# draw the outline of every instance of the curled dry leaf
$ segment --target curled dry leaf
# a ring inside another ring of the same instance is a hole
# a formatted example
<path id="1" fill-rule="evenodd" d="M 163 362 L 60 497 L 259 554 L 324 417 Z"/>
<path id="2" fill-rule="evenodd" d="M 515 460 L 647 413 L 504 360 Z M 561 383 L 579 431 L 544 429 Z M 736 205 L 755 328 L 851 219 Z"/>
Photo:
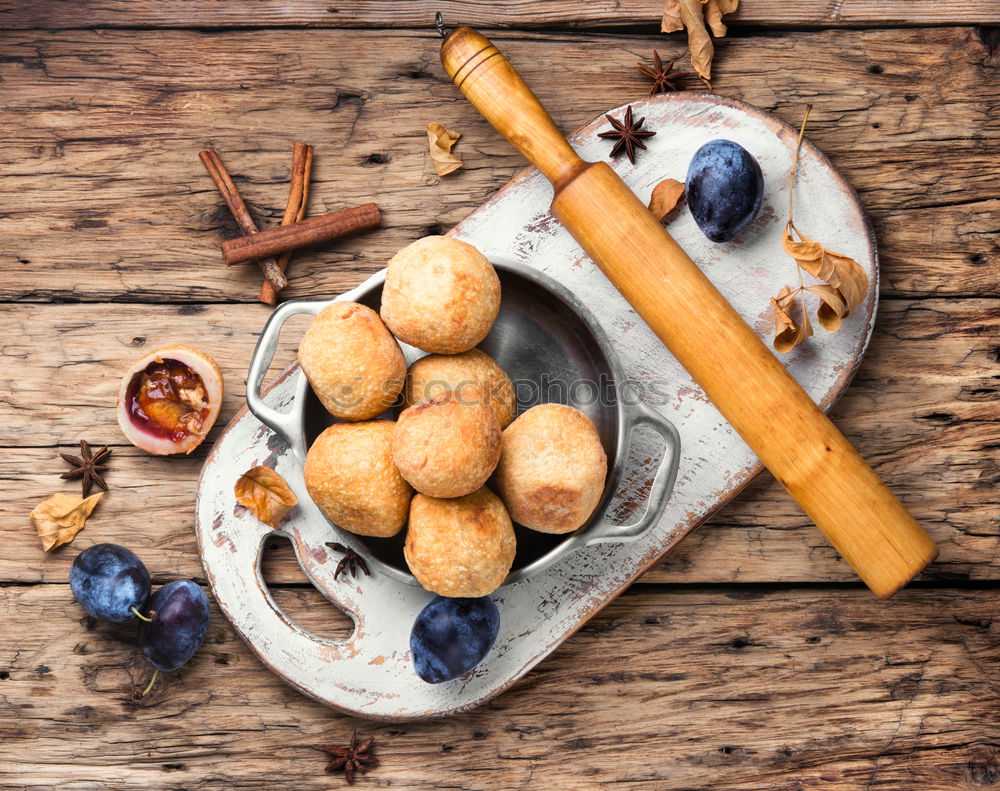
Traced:
<path id="1" fill-rule="evenodd" d="M 442 125 L 435 122 L 427 125 L 430 154 L 438 176 L 444 176 L 462 167 L 463 162 L 450 153 L 452 148 L 461 135 L 460 133 L 446 128 Z"/>
<path id="2" fill-rule="evenodd" d="M 792 220 L 794 187 L 801 146 L 811 106 L 806 108 L 793 158 L 789 191 L 789 217 L 782 236 L 782 249 L 795 260 L 798 267 L 823 283 L 805 286 L 799 273 L 800 286 L 793 291 L 786 286 L 771 302 L 775 312 L 776 336 L 773 343 L 776 350 L 782 353 L 789 351 L 812 334 L 802 297 L 805 291 L 814 294 L 821 300 L 816 314 L 820 325 L 829 332 L 836 332 L 844 319 L 866 298 L 869 284 L 868 274 L 853 258 L 829 250 L 799 231 Z M 801 311 L 801 320 L 791 317 L 790 309 L 793 301 Z"/>
<path id="3" fill-rule="evenodd" d="M 797 263 L 800 268 L 827 284 L 828 288 L 813 286 L 806 289 L 818 295 L 822 301 L 817 316 L 822 326 L 830 332 L 836 331 L 844 318 L 864 300 L 868 287 L 868 276 L 857 262 L 847 256 L 833 252 L 803 234 L 790 221 L 786 226 L 782 241 L 783 248 Z"/>
<path id="4" fill-rule="evenodd" d="M 829 250 L 803 234 L 789 222 L 784 232 L 782 244 L 787 253 L 795 259 L 800 267 L 815 277 L 824 281 L 840 292 L 849 314 L 864 298 L 868 287 L 868 276 L 858 263 L 849 257 Z M 795 236 L 799 237 L 797 242 Z"/>
<path id="5" fill-rule="evenodd" d="M 803 342 L 813 334 L 811 323 L 801 297 L 801 289 L 793 290 L 786 286 L 781 290 L 776 298 L 771 298 L 771 302 L 775 315 L 775 330 L 774 347 L 780 353 L 786 353 Z"/>
<path id="6" fill-rule="evenodd" d="M 50 551 L 72 541 L 84 527 L 88 518 L 104 493 L 97 493 L 85 498 L 60 493 L 53 495 L 34 508 L 29 516 L 34 524 L 44 551 Z"/>
<path id="7" fill-rule="evenodd" d="M 675 211 L 679 206 L 684 195 L 685 188 L 684 183 L 671 178 L 662 181 L 655 186 L 652 192 L 648 208 L 659 222 L 665 222 L 672 218 Z"/>
<path id="8" fill-rule="evenodd" d="M 817 318 L 821 326 L 830 333 L 838 330 L 841 324 L 842 318 L 846 316 L 849 311 L 838 289 L 827 284 L 809 286 L 804 289 L 820 297 L 821 302 L 817 311 Z"/>
<path id="9" fill-rule="evenodd" d="M 272 469 L 262 466 L 256 466 L 240 476 L 235 485 L 235 491 L 237 502 L 247 508 L 259 519 L 272 527 L 277 527 L 278 524 L 299 501 L 283 478 Z"/>
<path id="10" fill-rule="evenodd" d="M 674 32 L 683 29 L 687 29 L 691 63 L 697 73 L 706 81 L 711 79 L 711 67 L 714 55 L 714 47 L 709 34 L 709 28 L 715 37 L 725 37 L 727 30 L 722 21 L 723 16 L 736 10 L 739 0 L 665 0 L 661 24 L 661 32 Z"/>

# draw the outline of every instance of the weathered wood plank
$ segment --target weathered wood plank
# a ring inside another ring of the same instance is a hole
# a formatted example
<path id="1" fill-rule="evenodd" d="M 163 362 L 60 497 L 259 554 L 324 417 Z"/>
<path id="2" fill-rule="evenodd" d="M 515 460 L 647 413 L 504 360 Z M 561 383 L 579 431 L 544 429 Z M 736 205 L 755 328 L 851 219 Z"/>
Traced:
<path id="1" fill-rule="evenodd" d="M 284 205 L 292 140 L 300 137 L 317 146 L 312 214 L 375 199 L 384 210 L 385 228 L 294 258 L 288 297 L 336 294 L 379 267 L 405 242 L 456 223 L 515 173 L 524 162 L 459 96 L 437 64 L 438 39 L 431 33 L 317 30 L 252 32 L 109 31 L 7 32 L 0 76 L 4 85 L 1 162 L 7 199 L 1 213 L 0 300 L 169 301 L 253 301 L 260 278 L 254 266 L 223 268 L 217 242 L 235 229 L 196 156 L 201 147 L 216 146 L 264 224 L 275 224 Z M 997 231 L 996 163 L 1000 157 L 1000 117 L 988 110 L 997 103 L 996 59 L 974 29 L 800 32 L 727 40 L 719 45 L 716 86 L 725 93 L 768 109 L 795 125 L 807 100 L 815 104 L 809 134 L 858 189 L 879 233 L 886 295 L 989 295 L 1000 289 L 1000 236 Z M 501 34 L 497 38 L 562 126 L 569 129 L 616 105 L 646 95 L 647 83 L 632 67 L 655 47 L 668 56 L 683 54 L 683 43 L 653 36 Z M 426 150 L 425 124 L 436 119 L 464 133 L 457 150 L 467 167 L 443 181 L 434 174 Z"/>
<path id="2" fill-rule="evenodd" d="M 732 592 L 640 585 L 616 601 L 510 691 L 479 710 L 438 722 L 385 725 L 352 719 L 324 709 L 291 690 L 261 666 L 216 610 L 206 646 L 144 703 L 131 700 L 132 690 L 149 675 L 136 649 L 134 629 L 89 623 L 64 585 L 0 587 L 0 609 L 5 637 L 0 646 L 0 788 L 87 790 L 165 788 L 233 789 L 330 789 L 317 743 L 346 741 L 354 728 L 377 739 L 380 765 L 358 786 L 483 789 L 532 787 L 591 788 L 625 782 L 638 789 L 847 789 L 868 788 L 973 789 L 994 783 L 1000 758 L 995 672 L 997 591 L 907 590 L 889 602 L 878 602 L 863 590 L 833 590 Z M 276 599 L 304 628 L 342 637 L 341 617 L 314 592 L 278 589 Z"/>
<path id="3" fill-rule="evenodd" d="M 0 410 L 0 446 L 6 446 L 0 469 L 9 491 L 0 507 L 0 580 L 63 581 L 77 549 L 102 541 L 122 542 L 146 556 L 160 578 L 176 575 L 201 576 L 191 527 L 197 479 L 207 446 L 184 458 L 154 458 L 128 447 L 116 449 L 109 478 L 113 489 L 76 542 L 76 548 L 45 556 L 25 515 L 44 496 L 76 486 L 57 479 L 64 466 L 54 445 L 70 447 L 81 437 L 93 443 L 123 443 L 113 412 L 120 372 L 139 354 L 170 342 L 191 342 L 216 357 L 226 375 L 227 393 L 218 430 L 242 404 L 246 365 L 267 309 L 258 305 L 220 305 L 195 309 L 161 306 L 9 305 L 0 308 L 7 337 L 4 354 L 17 365 Z M 996 493 L 1000 470 L 1000 445 L 996 438 L 999 371 L 997 337 L 1000 321 L 997 300 L 925 300 L 884 302 L 869 353 L 855 380 L 832 416 L 932 533 L 941 546 L 941 558 L 926 575 L 935 579 L 995 579 L 1000 577 L 1000 501 Z M 647 576 L 647 580 L 691 582 L 853 580 L 853 575 L 779 487 L 766 477 L 758 481 Z M 302 580 L 289 551 L 275 551 L 274 580 Z M 284 333 L 276 364 L 290 362 L 301 323 Z"/>
<path id="4" fill-rule="evenodd" d="M 258 0 L 251 5 L 220 0 L 188 0 L 180 7 L 148 0 L 80 0 L 71 4 L 50 0 L 28 4 L 9 0 L 0 5 L 0 24 L 12 28 L 63 28 L 141 26 L 178 28 L 303 26 L 318 27 L 382 27 L 431 28 L 436 10 L 443 13 L 448 23 L 487 27 L 593 27 L 658 24 L 663 6 L 662 0 L 549 0 L 543 3 L 521 0 L 472 4 L 466 0 L 411 0 L 405 3 L 382 0 L 348 0 L 332 4 L 323 0 Z M 965 25 L 1000 21 L 1000 12 L 992 0 L 958 0 L 943 4 L 938 0 L 802 0 L 791 4 L 780 0 L 743 0 L 738 11 L 725 20 L 735 25 L 836 27 L 853 26 Z"/>

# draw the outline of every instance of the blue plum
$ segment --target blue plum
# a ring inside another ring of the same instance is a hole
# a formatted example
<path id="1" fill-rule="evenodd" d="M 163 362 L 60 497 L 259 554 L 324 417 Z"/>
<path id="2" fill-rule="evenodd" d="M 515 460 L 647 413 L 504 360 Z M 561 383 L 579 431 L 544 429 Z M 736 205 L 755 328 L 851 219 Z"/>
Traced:
<path id="1" fill-rule="evenodd" d="M 168 672 L 175 670 L 187 663 L 204 641 L 209 624 L 209 600 L 199 585 L 190 580 L 177 580 L 166 584 L 157 590 L 146 604 L 146 610 L 153 620 L 143 624 L 141 639 L 142 652 L 150 663 L 158 670 Z"/>
<path id="2" fill-rule="evenodd" d="M 497 607 L 490 598 L 448 598 L 437 596 L 418 615 L 411 630 L 410 643 L 411 655 L 417 675 L 427 683 L 440 683 L 459 677 L 479 664 L 491 648 L 498 634 L 500 617 Z"/>
<path id="3" fill-rule="evenodd" d="M 717 139 L 704 144 L 694 155 L 689 166 L 685 188 L 689 207 L 696 222 L 706 237 L 715 242 L 730 241 L 749 226 L 760 210 L 764 188 L 763 176 L 757 160 L 739 144 L 725 139 Z"/>
<path id="4" fill-rule="evenodd" d="M 149 573 L 140 559 L 128 549 L 119 545 L 103 543 L 90 547 L 82 552 L 74 559 L 69 576 L 70 586 L 74 596 L 88 614 L 97 619 L 116 623 L 126 621 L 134 616 L 133 608 L 140 609 L 149 596 L 151 584 Z"/>

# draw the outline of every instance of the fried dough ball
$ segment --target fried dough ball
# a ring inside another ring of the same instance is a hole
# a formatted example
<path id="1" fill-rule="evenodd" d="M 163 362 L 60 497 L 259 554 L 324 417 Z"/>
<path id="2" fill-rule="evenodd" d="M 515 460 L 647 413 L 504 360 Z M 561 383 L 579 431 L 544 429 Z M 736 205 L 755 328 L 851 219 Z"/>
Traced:
<path id="1" fill-rule="evenodd" d="M 607 457 L 593 423 L 585 414 L 572 407 L 556 404 L 542 404 L 525 411 L 503 433 L 502 455 L 494 479 L 499 493 L 515 522 L 540 532 L 561 534 L 570 532 L 585 524 L 602 498 L 607 472 Z"/>
<path id="2" fill-rule="evenodd" d="M 399 345 L 372 308 L 353 302 L 333 302 L 316 316 L 305 333 L 298 350 L 298 360 L 314 391 L 326 409 L 336 417 L 346 420 L 368 420 L 380 414 L 393 405 L 402 389 L 406 370 L 405 360 Z"/>
<path id="3" fill-rule="evenodd" d="M 501 292 L 499 279 L 491 263 L 472 245 L 449 237 L 429 236 L 414 242 L 397 253 L 389 262 L 381 301 L 381 316 L 395 336 L 406 343 L 432 353 L 453 354 L 470 350 L 486 337 L 498 314 Z"/>
<path id="4" fill-rule="evenodd" d="M 515 556 L 516 541 L 511 519 L 499 498 L 485 487 L 456 499 L 439 499 L 420 494 L 415 495 L 410 506 L 410 517 L 404 549 L 404 554 L 410 570 L 425 589 L 446 597 L 478 597 L 487 595 L 500 586 L 508 574 Z"/>
<path id="5" fill-rule="evenodd" d="M 513 385 L 509 377 L 490 356 L 477 349 L 471 349 L 463 353 L 452 355 L 432 355 L 422 358 L 411 365 L 407 373 L 404 389 L 404 403 L 408 406 L 425 401 L 440 393 L 451 390 L 462 396 L 474 385 L 481 389 L 486 404 L 491 407 L 499 422 L 501 430 L 505 428 L 514 420 L 516 412 L 516 398 Z"/>
<path id="6" fill-rule="evenodd" d="M 309 449 L 304 468 L 305 484 L 310 497 L 325 515 L 336 525 L 358 535 L 388 538 L 398 533 L 406 522 L 413 490 L 401 476 L 392 459 L 391 438 L 395 424 L 390 419 L 366 422 L 335 424 L 323 431 Z"/>
<path id="7" fill-rule="evenodd" d="M 495 468 L 500 457 L 501 431 L 496 416 L 484 402 L 479 388 L 469 387 L 460 394 L 447 390 L 426 401 L 408 408 L 400 414 L 392 439 L 392 457 L 401 474 L 418 492 L 437 498 L 459 497 L 475 491 L 483 485 Z"/>

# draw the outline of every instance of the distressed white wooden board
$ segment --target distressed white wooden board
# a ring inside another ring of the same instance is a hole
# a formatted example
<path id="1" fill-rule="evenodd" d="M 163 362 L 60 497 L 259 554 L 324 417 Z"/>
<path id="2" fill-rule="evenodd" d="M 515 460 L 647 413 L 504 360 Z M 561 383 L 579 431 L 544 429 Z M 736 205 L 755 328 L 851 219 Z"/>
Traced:
<path id="1" fill-rule="evenodd" d="M 682 440 L 681 466 L 674 492 L 656 527 L 638 541 L 583 548 L 542 573 L 502 587 L 493 597 L 501 611 L 501 633 L 488 659 L 470 675 L 442 685 L 424 685 L 413 672 L 407 648 L 411 621 L 431 597 L 418 588 L 383 575 L 333 582 L 337 557 L 328 556 L 323 542 L 342 538 L 306 497 L 300 463 L 278 439 L 245 410 L 234 419 L 206 462 L 200 488 L 196 527 L 206 572 L 221 607 L 261 659 L 288 682 L 317 700 L 366 717 L 403 720 L 439 716 L 481 704 L 514 682 L 757 474 L 760 464 L 690 378 L 548 212 L 552 188 L 536 171 L 525 171 L 451 232 L 477 246 L 488 256 L 519 261 L 543 270 L 573 290 L 615 341 L 627 376 L 655 407 L 677 424 Z M 692 154 L 704 142 L 721 136 L 737 141 L 758 158 L 767 187 L 761 216 L 733 243 L 717 245 L 704 238 L 685 209 L 668 229 L 762 337 L 771 336 L 768 298 L 786 284 L 798 283 L 795 268 L 779 246 L 788 198 L 788 173 L 797 132 L 755 108 L 708 95 L 669 94 L 632 105 L 656 133 L 634 166 L 621 158 L 612 164 L 641 199 L 647 200 L 654 185 L 667 176 L 683 179 Z M 877 261 L 872 233 L 854 194 L 825 158 L 806 142 L 796 188 L 797 226 L 833 249 L 854 257 L 871 276 L 868 299 L 834 336 L 822 332 L 783 360 L 818 403 L 828 408 L 849 382 L 870 338 L 877 297 Z M 300 495 L 300 504 L 282 530 L 293 539 L 302 567 L 325 595 L 353 617 L 358 628 L 347 641 L 319 640 L 293 626 L 272 604 L 257 570 L 260 543 L 270 531 L 234 505 L 233 484 L 239 473 L 259 463 L 275 467 Z M 628 471 L 612 507 L 623 514 L 641 506 L 656 462 L 651 458 Z M 610 146 L 596 134 L 609 126 L 603 117 L 575 132 L 570 141 L 586 160 L 606 159 Z M 291 403 L 301 379 L 293 368 L 280 378 L 267 399 L 276 407 Z"/>

